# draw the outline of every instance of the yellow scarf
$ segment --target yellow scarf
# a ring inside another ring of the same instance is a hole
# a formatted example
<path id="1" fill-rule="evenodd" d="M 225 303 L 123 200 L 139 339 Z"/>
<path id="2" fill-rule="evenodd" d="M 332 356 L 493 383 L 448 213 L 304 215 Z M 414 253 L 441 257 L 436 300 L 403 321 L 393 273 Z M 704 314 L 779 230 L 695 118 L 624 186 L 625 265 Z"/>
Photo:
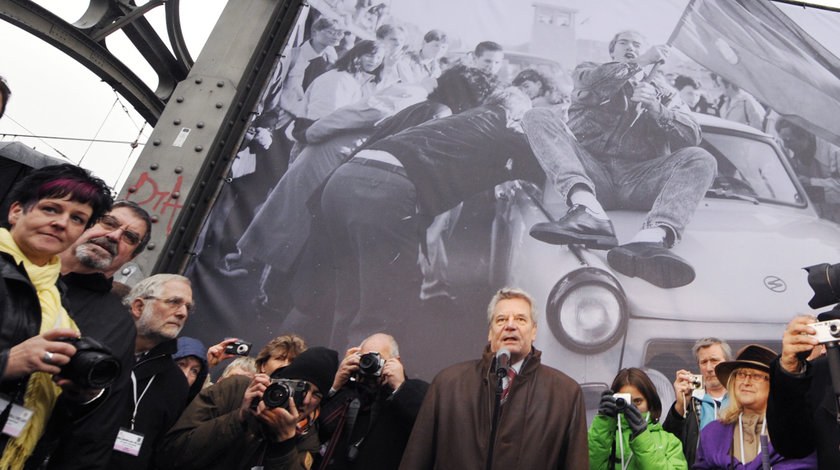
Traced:
<path id="1" fill-rule="evenodd" d="M 24 406 L 34 412 L 32 417 L 17 438 L 10 438 L 0 460 L 0 469 L 18 469 L 22 468 L 44 431 L 47 422 L 61 389 L 52 380 L 52 375 L 42 372 L 35 372 L 29 377 L 24 399 Z M 57 327 L 79 329 L 62 306 L 59 292 L 56 286 L 61 266 L 59 258 L 55 256 L 44 266 L 36 266 L 23 254 L 7 229 L 0 227 L 0 250 L 13 256 L 16 263 L 22 262 L 29 278 L 36 290 L 41 308 L 41 321 L 40 334 Z"/>

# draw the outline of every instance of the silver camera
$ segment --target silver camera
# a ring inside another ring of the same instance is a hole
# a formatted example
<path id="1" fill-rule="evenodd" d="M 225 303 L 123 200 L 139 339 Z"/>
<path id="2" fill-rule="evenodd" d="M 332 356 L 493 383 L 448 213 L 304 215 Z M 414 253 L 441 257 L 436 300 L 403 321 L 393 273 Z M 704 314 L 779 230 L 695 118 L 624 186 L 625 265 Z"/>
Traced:
<path id="1" fill-rule="evenodd" d="M 699 390 L 703 388 L 703 376 L 698 374 L 690 374 L 689 382 L 692 389 L 695 390 Z"/>
<path id="2" fill-rule="evenodd" d="M 808 324 L 816 330 L 816 334 L 812 336 L 818 339 L 820 343 L 827 343 L 840 341 L 840 320 L 830 320 L 826 321 Z"/>
<path id="3" fill-rule="evenodd" d="M 625 409 L 628 405 L 632 403 L 632 395 L 628 393 L 614 393 L 613 396 L 615 398 L 617 409 L 620 411 Z"/>

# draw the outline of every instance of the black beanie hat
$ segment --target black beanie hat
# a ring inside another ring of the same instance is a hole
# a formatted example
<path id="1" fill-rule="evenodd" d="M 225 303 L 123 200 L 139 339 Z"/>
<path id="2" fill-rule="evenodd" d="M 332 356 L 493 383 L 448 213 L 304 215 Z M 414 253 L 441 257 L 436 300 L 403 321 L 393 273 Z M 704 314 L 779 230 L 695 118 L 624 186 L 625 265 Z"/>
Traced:
<path id="1" fill-rule="evenodd" d="M 305 380 L 318 387 L 321 394 L 326 395 L 332 386 L 339 363 L 337 351 L 322 347 L 314 347 L 308 349 L 300 354 L 287 366 L 274 372 L 271 377 L 291 379 Z"/>

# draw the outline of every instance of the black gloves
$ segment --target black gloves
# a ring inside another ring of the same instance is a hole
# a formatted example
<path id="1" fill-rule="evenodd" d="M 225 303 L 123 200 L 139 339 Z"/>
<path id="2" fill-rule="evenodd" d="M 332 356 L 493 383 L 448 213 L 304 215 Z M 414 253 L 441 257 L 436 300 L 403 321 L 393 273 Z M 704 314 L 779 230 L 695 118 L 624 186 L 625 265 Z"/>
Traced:
<path id="1" fill-rule="evenodd" d="M 615 398 L 613 396 L 613 392 L 608 389 L 602 392 L 601 398 L 598 409 L 598 414 L 613 418 L 617 416 L 618 411 Z"/>
<path id="2" fill-rule="evenodd" d="M 631 439 L 633 439 L 644 431 L 647 427 L 647 423 L 645 417 L 633 403 L 628 403 L 623 411 L 626 420 L 631 430 L 632 430 Z M 603 396 L 602 398 L 602 404 L 603 402 Z"/>

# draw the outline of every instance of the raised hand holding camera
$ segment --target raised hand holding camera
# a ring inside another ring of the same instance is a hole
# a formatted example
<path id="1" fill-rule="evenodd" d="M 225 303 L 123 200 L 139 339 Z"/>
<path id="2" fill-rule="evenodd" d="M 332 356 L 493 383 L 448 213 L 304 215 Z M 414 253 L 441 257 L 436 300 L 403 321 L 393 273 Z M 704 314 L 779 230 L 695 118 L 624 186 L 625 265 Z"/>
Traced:
<path id="1" fill-rule="evenodd" d="M 615 398 L 611 390 L 607 389 L 602 392 L 601 398 L 598 409 L 598 414 L 613 418 L 616 418 L 619 410 L 618 409 Z"/>

